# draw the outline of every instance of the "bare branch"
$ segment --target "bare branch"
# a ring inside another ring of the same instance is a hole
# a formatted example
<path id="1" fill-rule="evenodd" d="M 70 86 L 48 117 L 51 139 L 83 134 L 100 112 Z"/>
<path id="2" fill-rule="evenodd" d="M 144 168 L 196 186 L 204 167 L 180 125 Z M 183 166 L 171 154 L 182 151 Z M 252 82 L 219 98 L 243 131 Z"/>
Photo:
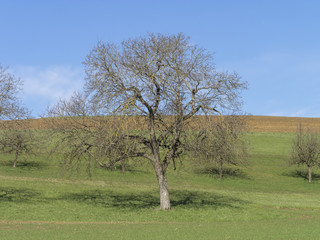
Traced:
<path id="1" fill-rule="evenodd" d="M 70 137 L 66 141 L 80 147 L 74 156 L 81 160 L 81 154 L 88 159 L 88 155 L 101 166 L 108 167 L 126 158 L 142 157 L 148 159 L 152 164 L 158 180 L 161 198 L 161 209 L 169 209 L 170 205 L 166 171 L 170 163 L 175 161 L 183 152 L 182 136 L 187 124 L 193 116 L 200 115 L 218 113 L 225 109 L 237 109 L 241 104 L 241 91 L 247 86 L 237 74 L 221 73 L 216 70 L 211 53 L 191 43 L 189 37 L 181 33 L 173 35 L 155 34 L 150 33 L 146 36 L 128 40 L 123 42 L 118 46 L 114 44 L 98 42 L 85 59 L 86 82 L 83 96 L 75 96 L 69 101 L 59 103 L 60 115 L 73 118 L 76 120 L 64 122 L 75 124 L 63 127 L 63 134 Z M 130 127 L 130 122 L 142 116 L 145 122 L 139 126 L 139 130 Z M 84 152 L 84 142 L 93 146 Z M 95 123 L 91 117 L 93 116 L 100 116 Z M 111 116 L 116 117 L 116 121 L 111 120 Z"/>

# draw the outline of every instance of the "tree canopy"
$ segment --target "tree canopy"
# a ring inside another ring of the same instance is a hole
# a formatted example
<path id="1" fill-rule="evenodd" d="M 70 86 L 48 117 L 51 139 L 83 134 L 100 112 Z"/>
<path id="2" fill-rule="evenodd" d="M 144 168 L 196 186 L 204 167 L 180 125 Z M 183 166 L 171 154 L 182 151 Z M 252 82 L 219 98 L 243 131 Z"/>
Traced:
<path id="1" fill-rule="evenodd" d="M 302 124 L 300 124 L 297 130 L 297 134 L 292 144 L 290 163 L 293 164 L 304 165 L 308 167 L 308 180 L 310 184 L 312 181 L 312 168 L 320 165 L 320 144 L 318 134 L 307 128 L 302 126 Z"/>
<path id="2" fill-rule="evenodd" d="M 8 69 L 0 65 L 0 119 L 4 120 L 19 119 L 27 115 L 26 109 L 22 107 L 22 103 L 20 102 L 19 93 L 21 91 L 22 81 L 11 73 L 10 73 Z"/>
<path id="3" fill-rule="evenodd" d="M 184 149 L 183 138 L 184 131 L 193 116 L 206 114 L 211 116 L 224 109 L 238 109 L 241 105 L 241 91 L 246 88 L 246 84 L 237 73 L 218 72 L 213 61 L 213 55 L 206 50 L 192 43 L 188 37 L 181 33 L 173 35 L 157 34 L 150 33 L 145 36 L 124 41 L 120 46 L 110 43 L 98 42 L 86 58 L 84 62 L 86 76 L 84 89 L 82 94 L 76 94 L 69 100 L 62 101 L 52 108 L 55 116 L 84 117 L 89 116 L 111 116 L 118 117 L 119 124 L 113 124 L 112 130 L 108 127 L 110 118 L 95 118 L 105 120 L 105 131 L 86 131 L 91 134 L 95 133 L 95 138 L 103 139 L 109 144 L 97 144 L 100 146 L 112 146 L 118 151 L 104 151 L 105 157 L 100 156 L 98 160 L 93 150 L 98 141 L 86 142 L 89 137 L 81 138 L 81 145 L 90 146 L 80 153 L 85 153 L 97 161 L 102 166 L 108 166 L 126 158 L 145 158 L 152 163 L 159 185 L 161 209 L 170 209 L 169 189 L 166 176 L 167 166 L 181 155 Z M 147 126 L 141 131 L 130 131 L 125 123 L 126 119 L 139 119 L 141 125 Z M 89 124 L 78 124 L 82 125 L 81 129 L 87 128 Z M 101 164 L 105 160 L 110 164 Z M 121 129 L 121 133 L 115 129 Z M 101 132 L 105 137 L 101 138 Z"/>

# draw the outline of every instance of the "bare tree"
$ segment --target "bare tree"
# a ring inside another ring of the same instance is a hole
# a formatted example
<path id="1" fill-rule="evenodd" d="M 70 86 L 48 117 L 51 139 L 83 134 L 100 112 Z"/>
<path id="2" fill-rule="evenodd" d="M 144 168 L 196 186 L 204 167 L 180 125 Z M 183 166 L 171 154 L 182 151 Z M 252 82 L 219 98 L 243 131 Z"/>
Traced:
<path id="1" fill-rule="evenodd" d="M 19 155 L 25 152 L 29 152 L 31 148 L 31 142 L 33 138 L 32 134 L 27 125 L 28 121 L 22 121 L 29 118 L 30 114 L 28 110 L 24 107 L 20 100 L 19 93 L 21 92 L 22 82 L 19 78 L 15 77 L 8 69 L 0 65 L 0 119 L 2 120 L 0 123 L 1 134 L 0 141 L 0 150 L 4 153 L 15 153 L 13 167 L 16 167 L 18 158 Z"/>
<path id="2" fill-rule="evenodd" d="M 235 115 L 227 115 L 229 116 L 209 117 L 205 118 L 197 134 L 190 134 L 188 144 L 188 148 L 192 154 L 194 162 L 201 168 L 212 168 L 217 167 L 218 169 L 220 181 L 223 177 L 223 167 L 225 164 L 238 165 L 244 164 L 247 156 L 248 142 L 245 136 L 246 124 L 244 117 Z"/>
<path id="3" fill-rule="evenodd" d="M 22 82 L 19 78 L 15 77 L 12 73 L 9 72 L 8 68 L 6 68 L 0 65 L 0 119 L 5 120 L 19 119 L 20 117 L 25 115 L 27 111 L 23 108 L 18 95 L 21 90 Z"/>
<path id="4" fill-rule="evenodd" d="M 293 142 L 292 146 L 291 155 L 291 159 L 290 163 L 292 164 L 305 165 L 308 167 L 308 180 L 310 184 L 312 181 L 312 168 L 316 166 L 320 166 L 320 144 L 319 140 L 318 135 L 317 133 L 313 132 L 309 129 L 305 128 L 300 124 L 297 130 L 297 134 L 296 137 Z"/>
<path id="5" fill-rule="evenodd" d="M 69 100 L 61 100 L 55 105 L 48 109 L 48 115 L 47 122 L 51 127 L 53 135 L 58 135 L 53 138 L 58 140 L 55 145 L 53 151 L 61 153 L 64 160 L 64 166 L 71 169 L 77 168 L 78 170 L 82 162 L 86 163 L 89 174 L 92 161 L 96 162 L 101 168 L 110 168 L 119 161 L 121 162 L 122 172 L 125 173 L 125 161 L 128 157 L 128 155 L 132 156 L 133 148 L 135 148 L 134 141 L 128 141 L 129 131 L 127 124 L 127 119 L 123 117 L 105 116 L 99 116 L 92 105 L 88 101 L 84 95 L 76 92 Z M 132 123 L 136 119 L 130 119 Z M 54 118 L 58 116 L 60 118 Z"/>
<path id="6" fill-rule="evenodd" d="M 107 115 L 118 119 L 121 124 L 113 124 L 113 128 L 121 130 L 121 134 L 111 134 L 113 140 L 108 142 L 114 147 L 119 145 L 125 147 L 115 147 L 120 150 L 111 158 L 105 158 L 110 162 L 101 165 L 107 167 L 126 158 L 145 158 L 152 163 L 159 186 L 160 198 L 160 208 L 165 210 L 170 209 L 170 203 L 169 190 L 166 173 L 171 161 L 175 167 L 175 161 L 181 154 L 183 150 L 182 138 L 183 132 L 193 116 L 203 114 L 213 114 L 225 108 L 233 109 L 240 107 L 240 92 L 247 86 L 236 73 L 231 74 L 227 72 L 217 72 L 213 60 L 212 54 L 192 43 L 189 38 L 183 34 L 170 35 L 156 34 L 148 34 L 147 36 L 125 41 L 119 46 L 109 43 L 98 42 L 84 62 L 87 77 L 84 89 L 86 102 L 91 114 L 102 116 Z M 138 119 L 145 128 L 141 131 L 123 131 L 124 126 L 129 126 L 132 119 Z M 64 111 L 63 116 L 69 115 Z"/>
<path id="7" fill-rule="evenodd" d="M 18 160 L 19 156 L 32 153 L 34 151 L 36 143 L 36 138 L 33 130 L 28 129 L 26 119 L 25 121 L 21 120 L 11 120 L 1 125 L 6 127 L 1 130 L 0 141 L 0 152 L 5 153 L 14 154 L 13 167 L 17 167 Z"/>

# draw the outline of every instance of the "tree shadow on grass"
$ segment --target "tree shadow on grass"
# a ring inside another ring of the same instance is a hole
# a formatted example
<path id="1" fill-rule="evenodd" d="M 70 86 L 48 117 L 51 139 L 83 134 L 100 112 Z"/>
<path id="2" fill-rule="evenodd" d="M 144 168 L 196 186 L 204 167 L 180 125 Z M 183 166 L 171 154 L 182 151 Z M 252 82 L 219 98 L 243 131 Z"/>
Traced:
<path id="1" fill-rule="evenodd" d="M 172 199 L 171 202 L 172 206 L 192 208 L 210 207 L 215 209 L 220 208 L 239 208 L 243 205 L 249 204 L 249 202 L 236 198 L 215 193 L 196 191 L 191 191 L 175 190 L 177 191 L 172 191 L 171 195 Z"/>
<path id="2" fill-rule="evenodd" d="M 44 163 L 37 162 L 31 161 L 23 161 L 25 162 L 21 162 L 19 163 L 18 161 L 17 167 L 27 170 L 40 170 L 45 168 L 48 167 L 48 164 Z"/>
<path id="3" fill-rule="evenodd" d="M 40 193 L 30 189 L 22 188 L 24 189 L 19 189 L 7 187 L 0 187 L 0 203 L 3 202 L 14 202 L 18 203 L 23 202 L 23 203 L 34 202 L 38 200 L 40 195 Z"/>
<path id="4" fill-rule="evenodd" d="M 49 202 L 62 200 L 87 204 L 102 207 L 129 210 L 156 208 L 160 206 L 158 191 L 154 192 L 131 192 L 121 193 L 113 191 L 92 190 L 79 193 L 68 193 L 56 198 L 44 198 L 39 192 L 25 188 L 20 188 L 0 187 L 0 204 L 3 202 L 26 203 Z M 197 209 L 205 207 L 209 207 L 214 209 L 223 208 L 240 208 L 245 205 L 250 203 L 250 202 L 235 198 L 214 193 L 197 191 L 174 190 L 170 192 L 171 196 L 171 203 L 172 207 L 177 207 L 191 209 L 189 208 Z"/>
<path id="5" fill-rule="evenodd" d="M 308 180 L 308 171 L 306 170 L 291 170 L 293 171 L 283 173 L 282 175 L 290 177 L 301 178 L 305 179 L 303 180 Z M 320 180 L 320 174 L 316 173 L 312 173 L 312 181 L 315 181 Z"/>
<path id="6" fill-rule="evenodd" d="M 41 170 L 49 166 L 48 165 L 48 164 L 40 162 L 30 161 L 24 161 L 26 160 L 19 161 L 19 159 L 18 158 L 17 167 L 17 168 L 25 170 Z M 2 161 L 0 162 L 0 166 L 11 167 L 13 166 L 13 160 L 11 161 Z"/>
<path id="7" fill-rule="evenodd" d="M 106 207 L 107 208 L 130 209 L 135 210 L 140 209 L 155 208 L 160 205 L 158 192 L 154 193 L 153 192 L 127 193 L 120 193 L 112 191 L 103 191 L 99 190 L 97 191 L 87 191 L 80 193 L 67 194 L 61 197 L 60 200 L 66 200 Z M 172 207 L 200 208 L 203 207 L 211 207 L 215 209 L 224 207 L 229 208 L 241 208 L 241 206 L 250 203 L 239 199 L 207 192 L 174 190 L 170 192 Z"/>
<path id="8" fill-rule="evenodd" d="M 156 206 L 159 204 L 158 200 L 152 194 L 148 193 L 144 194 L 145 193 L 126 193 L 126 194 L 114 192 L 115 191 L 109 191 L 94 190 L 90 191 L 86 191 L 79 193 L 69 193 L 62 196 L 58 200 L 76 201 L 74 202 L 85 203 L 91 205 L 101 206 L 105 207 L 126 208 L 148 208 Z"/>
<path id="9" fill-rule="evenodd" d="M 129 165 L 125 165 L 125 172 L 129 172 L 135 174 L 145 174 L 149 172 L 146 170 L 138 169 L 133 166 Z M 118 164 L 113 167 L 105 169 L 101 169 L 100 165 L 99 168 L 100 169 L 103 171 L 116 171 L 121 172 L 122 170 L 122 168 L 120 164 Z"/>
<path id="10" fill-rule="evenodd" d="M 228 168 L 224 168 L 223 171 L 223 177 L 233 177 L 241 179 L 245 179 L 249 180 L 251 179 L 249 175 L 242 170 L 240 169 Z M 195 170 L 195 173 L 200 174 L 205 174 L 212 175 L 218 177 L 219 177 L 219 169 L 214 167 L 213 167 L 204 168 Z"/>

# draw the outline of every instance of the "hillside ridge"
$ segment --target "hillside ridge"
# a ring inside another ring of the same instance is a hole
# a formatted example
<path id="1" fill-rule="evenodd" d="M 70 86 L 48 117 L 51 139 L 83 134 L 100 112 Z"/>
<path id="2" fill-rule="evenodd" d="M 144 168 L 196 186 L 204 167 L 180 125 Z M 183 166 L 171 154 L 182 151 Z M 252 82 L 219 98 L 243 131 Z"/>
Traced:
<path id="1" fill-rule="evenodd" d="M 245 116 L 248 124 L 248 132 L 267 132 L 292 133 L 296 132 L 297 128 L 301 122 L 303 126 L 307 127 L 313 131 L 320 133 L 320 118 L 293 117 L 268 116 Z M 43 118 L 33 119 L 25 120 L 23 121 L 28 121 L 29 128 L 34 129 L 48 129 L 48 123 L 47 119 Z"/>

